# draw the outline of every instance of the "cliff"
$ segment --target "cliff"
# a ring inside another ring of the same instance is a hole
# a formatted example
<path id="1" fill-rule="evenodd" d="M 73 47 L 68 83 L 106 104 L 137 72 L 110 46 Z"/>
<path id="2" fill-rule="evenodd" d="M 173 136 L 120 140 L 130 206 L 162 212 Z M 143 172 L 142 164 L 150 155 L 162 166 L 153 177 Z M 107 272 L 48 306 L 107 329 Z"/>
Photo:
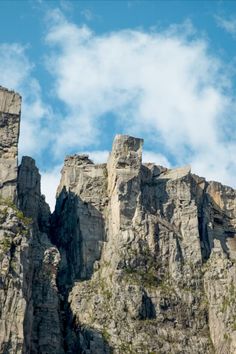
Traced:
<path id="1" fill-rule="evenodd" d="M 16 93 L 3 88 L 0 85 L 0 195 L 4 197 L 8 197 L 15 201 L 16 195 L 17 173 L 17 168 L 18 160 L 17 162 L 18 152 L 18 143 L 20 122 L 21 102 L 21 97 Z"/>
<path id="2" fill-rule="evenodd" d="M 0 205 L 0 353 L 81 353 L 92 354 L 113 353 L 176 354 L 203 353 L 232 354 L 236 352 L 236 190 L 216 182 L 209 182 L 191 173 L 190 166 L 172 170 L 151 163 L 142 164 L 142 150 L 143 140 L 125 135 L 116 135 L 107 164 L 94 164 L 87 155 L 75 155 L 66 157 L 58 190 L 56 207 L 52 216 L 40 190 L 40 175 L 34 161 L 28 157 L 24 157 L 10 185 L 0 174 L 0 183 L 11 188 L 5 188 Z M 15 119 L 14 133 L 7 143 L 15 153 L 9 157 L 17 159 L 17 143 L 19 127 L 19 115 Z M 10 112 L 11 99 L 0 104 L 4 113 Z M 0 133 L 11 130 L 12 117 L 7 116 L 4 129 Z M 4 155 L 4 176 L 8 175 L 7 168 L 8 155 Z"/>

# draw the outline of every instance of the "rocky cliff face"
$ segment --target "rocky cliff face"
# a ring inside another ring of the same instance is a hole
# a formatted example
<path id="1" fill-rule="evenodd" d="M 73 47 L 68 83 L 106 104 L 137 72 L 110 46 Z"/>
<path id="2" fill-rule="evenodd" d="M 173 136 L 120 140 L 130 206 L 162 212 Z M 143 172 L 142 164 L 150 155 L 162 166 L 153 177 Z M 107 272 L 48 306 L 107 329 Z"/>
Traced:
<path id="1" fill-rule="evenodd" d="M 17 172 L 18 139 L 19 135 L 21 104 L 21 97 L 14 92 L 6 90 L 0 86 L 0 195 L 15 200 L 16 196 Z"/>
<path id="2" fill-rule="evenodd" d="M 111 353 L 178 354 L 201 353 L 234 354 L 236 350 L 236 191 L 219 183 L 211 182 L 192 174 L 189 167 L 172 170 L 153 164 L 142 164 L 142 140 L 128 136 L 117 135 L 107 164 L 95 165 L 86 154 L 66 157 L 57 194 L 56 209 L 52 216 L 40 190 L 40 175 L 33 159 L 24 157 L 11 188 L 5 188 L 0 207 L 0 353 L 79 353 L 94 354 Z M 6 112 L 10 111 L 9 103 L 0 103 Z M 0 181 L 4 187 L 9 185 L 1 176 Z M 11 202 L 17 193 L 16 206 Z M 9 146 L 14 146 L 16 134 Z M 15 131 L 20 129 L 16 124 Z"/>

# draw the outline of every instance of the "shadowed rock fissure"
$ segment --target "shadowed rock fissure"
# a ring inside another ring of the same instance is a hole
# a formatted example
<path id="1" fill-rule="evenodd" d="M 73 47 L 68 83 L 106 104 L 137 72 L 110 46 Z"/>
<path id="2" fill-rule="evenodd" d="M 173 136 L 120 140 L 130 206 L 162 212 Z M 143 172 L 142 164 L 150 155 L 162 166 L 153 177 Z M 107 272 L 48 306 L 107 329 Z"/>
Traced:
<path id="1" fill-rule="evenodd" d="M 52 242 L 59 250 L 61 257 L 61 261 L 58 272 L 57 279 L 57 284 L 60 295 L 60 307 L 62 315 L 62 333 L 65 353 L 73 353 L 80 352 L 79 340 L 74 318 L 73 314 L 71 311 L 68 299 L 71 290 L 76 281 L 82 281 L 91 278 L 95 261 L 100 259 L 100 251 L 96 253 L 96 243 L 103 240 L 105 232 L 102 217 L 93 206 L 83 202 L 78 196 L 71 192 L 66 192 L 65 187 L 63 190 L 58 197 L 56 207 L 51 220 L 50 238 Z M 81 227 L 80 220 L 83 216 L 92 220 L 90 222 L 96 225 L 96 231 L 91 246 L 92 247 L 91 260 L 85 259 L 85 245 L 83 245 L 83 238 L 87 236 L 83 232 L 84 225 Z M 91 328 L 91 334 L 93 333 Z"/>

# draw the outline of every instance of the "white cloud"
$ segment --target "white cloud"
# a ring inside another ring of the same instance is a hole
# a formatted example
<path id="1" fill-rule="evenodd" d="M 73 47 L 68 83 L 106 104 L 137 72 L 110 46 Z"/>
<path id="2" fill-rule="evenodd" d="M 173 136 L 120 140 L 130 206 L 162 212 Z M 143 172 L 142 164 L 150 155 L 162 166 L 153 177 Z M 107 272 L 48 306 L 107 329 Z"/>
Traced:
<path id="1" fill-rule="evenodd" d="M 50 205 L 51 211 L 53 211 L 55 206 L 56 198 L 56 191 L 60 181 L 61 176 L 60 173 L 62 166 L 58 165 L 53 168 L 47 171 L 43 171 L 41 174 L 41 188 L 42 194 L 46 195 L 46 200 L 49 205 Z"/>
<path id="2" fill-rule="evenodd" d="M 87 21 L 92 21 L 94 19 L 94 15 L 92 11 L 90 9 L 86 8 L 85 10 L 84 8 L 81 12 L 81 14 L 85 19 Z"/>
<path id="3" fill-rule="evenodd" d="M 78 26 L 69 22 L 58 10 L 52 12 L 48 21 L 49 27 L 45 42 L 49 47 L 46 63 L 53 79 L 53 93 L 64 104 L 65 115 L 56 119 L 51 107 L 45 104 L 39 83 L 34 76 L 34 67 L 27 56 L 27 49 L 18 44 L 0 44 L 1 53 L 0 66 L 1 84 L 19 91 L 23 97 L 22 122 L 20 144 L 21 153 L 40 157 L 45 147 L 61 160 L 70 151 L 83 151 L 94 149 L 89 155 L 96 162 L 106 162 L 108 152 L 103 149 L 104 134 L 114 135 L 109 119 L 116 119 L 116 127 L 121 132 L 143 137 L 147 145 L 143 158 L 144 162 L 152 161 L 168 167 L 172 163 L 180 165 L 192 164 L 192 169 L 195 173 L 236 186 L 234 178 L 236 171 L 235 157 L 236 145 L 232 131 L 235 127 L 235 98 L 231 92 L 231 78 L 229 73 L 225 72 L 225 65 L 217 58 L 209 54 L 207 39 L 197 37 L 189 22 L 179 28 L 174 26 L 163 32 L 132 30 L 124 30 L 97 35 L 87 26 Z M 53 208 L 55 190 L 60 177 L 58 166 L 42 173 L 42 189 Z M 167 150 L 168 158 L 164 155 Z"/>
<path id="4" fill-rule="evenodd" d="M 17 43 L 10 44 L 6 43 L 0 43 L 0 50 L 1 54 L 0 63 L 0 69 L 1 85 L 19 92 L 22 96 L 22 113 L 20 141 L 19 144 L 20 155 L 30 155 L 36 156 L 41 153 L 43 140 L 47 145 L 49 132 L 48 132 L 47 128 L 43 128 L 42 123 L 49 119 L 51 114 L 50 109 L 47 105 L 45 105 L 42 99 L 41 89 L 39 83 L 32 74 L 34 66 L 30 61 L 27 55 L 27 48 Z"/>
<path id="5" fill-rule="evenodd" d="M 85 26 L 79 27 L 65 19 L 60 12 L 56 11 L 52 15 L 46 42 L 52 48 L 47 60 L 48 67 L 55 81 L 54 88 L 55 95 L 65 104 L 68 113 L 59 130 L 55 143 L 55 151 L 61 154 L 62 150 L 74 147 L 83 148 L 90 144 L 101 143 L 104 132 L 104 115 L 111 113 L 116 119 L 116 123 L 123 132 L 143 137 L 153 142 L 152 153 L 166 151 L 175 158 L 175 164 L 192 164 L 195 172 L 223 182 L 235 185 L 234 177 L 236 170 L 234 158 L 235 142 L 225 135 L 230 125 L 235 126 L 235 99 L 230 92 L 231 81 L 223 63 L 209 53 L 207 40 L 203 38 L 197 38 L 188 21 L 186 28 L 188 38 L 184 33 L 183 26 L 178 30 L 177 26 L 162 32 L 146 32 L 139 30 L 124 30 L 98 35 Z M 106 129 L 110 130 L 108 122 Z"/>
<path id="6" fill-rule="evenodd" d="M 100 163 L 106 163 L 108 158 L 109 153 L 110 152 L 106 150 L 102 150 L 100 151 L 96 151 L 84 152 L 82 153 L 88 154 L 90 159 L 95 163 L 99 164 Z"/>
<path id="7" fill-rule="evenodd" d="M 21 86 L 22 83 L 25 79 L 31 73 L 32 66 L 25 55 L 25 50 L 26 48 L 21 45 L 17 43 L 10 44 L 6 43 L 0 43 L 1 58 L 0 63 L 1 85 L 6 86 L 10 89 L 15 89 Z"/>
<path id="8" fill-rule="evenodd" d="M 236 18 L 234 17 L 229 18 L 231 19 L 227 19 L 223 17 L 216 15 L 215 18 L 216 22 L 219 27 L 223 29 L 227 32 L 230 33 L 234 38 L 236 35 Z"/>
<path id="9" fill-rule="evenodd" d="M 169 168 L 171 164 L 170 163 L 167 158 L 163 155 L 159 153 L 155 153 L 151 151 L 145 151 L 144 149 L 142 159 L 143 163 L 155 163 L 156 165 L 160 165 L 164 167 L 168 167 Z"/>
<path id="10" fill-rule="evenodd" d="M 0 59 L 0 85 L 4 86 L 9 89 L 13 89 L 22 95 L 22 105 L 19 148 L 20 162 L 22 154 L 36 157 L 36 163 L 38 163 L 43 151 L 52 140 L 54 134 L 49 125 L 53 122 L 53 114 L 51 108 L 43 102 L 41 88 L 39 83 L 35 78 L 33 74 L 34 65 L 30 61 L 27 55 L 27 48 L 19 44 L 0 43 L 1 58 Z M 60 177 L 59 169 L 56 167 L 51 170 L 42 174 L 42 190 L 46 197 L 47 201 L 53 210 L 55 202 L 55 193 Z"/>

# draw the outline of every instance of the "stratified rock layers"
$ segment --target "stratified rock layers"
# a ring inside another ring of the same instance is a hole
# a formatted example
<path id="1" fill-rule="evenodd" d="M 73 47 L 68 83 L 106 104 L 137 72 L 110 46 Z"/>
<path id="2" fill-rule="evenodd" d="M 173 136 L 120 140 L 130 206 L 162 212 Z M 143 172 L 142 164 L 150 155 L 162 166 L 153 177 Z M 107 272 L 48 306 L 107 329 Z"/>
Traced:
<path id="1" fill-rule="evenodd" d="M 76 354 L 130 353 L 154 354 L 232 354 L 236 353 L 236 190 L 216 182 L 211 182 L 192 174 L 189 166 L 172 170 L 151 163 L 142 164 L 142 150 L 143 140 L 125 135 L 116 135 L 107 164 L 94 164 L 87 155 L 74 155 L 66 158 L 58 191 L 55 211 L 52 216 L 40 189 L 40 175 L 33 159 L 24 156 L 17 171 L 17 149 L 20 113 L 20 96 L 1 87 L 0 95 L 0 354 Z"/>
<path id="2" fill-rule="evenodd" d="M 20 123 L 21 101 L 21 97 L 16 93 L 12 91 L 9 91 L 1 87 L 0 88 L 0 195 L 5 198 L 9 198 L 14 201 L 16 197 L 17 175 L 17 167 L 18 145 L 19 131 Z"/>

